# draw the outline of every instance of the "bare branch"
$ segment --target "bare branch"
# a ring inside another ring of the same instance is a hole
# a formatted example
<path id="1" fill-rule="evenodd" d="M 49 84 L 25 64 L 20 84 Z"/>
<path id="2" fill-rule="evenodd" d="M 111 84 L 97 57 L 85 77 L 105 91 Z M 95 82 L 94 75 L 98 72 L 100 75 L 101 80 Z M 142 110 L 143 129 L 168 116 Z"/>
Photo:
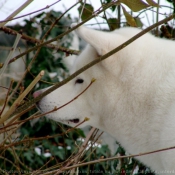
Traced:
<path id="1" fill-rule="evenodd" d="M 20 33 L 14 30 L 7 27 L 0 27 L 0 30 L 4 31 L 5 33 L 13 35 L 17 35 L 18 33 L 21 34 L 21 38 L 27 41 L 38 45 L 38 44 L 42 43 L 41 40 L 39 40 L 35 38 L 29 36 L 20 32 Z M 62 51 L 68 54 L 72 54 L 77 55 L 79 54 L 79 51 L 73 50 L 59 46 L 59 47 L 53 44 L 47 44 L 43 46 L 45 47 L 57 50 L 58 51 Z M 16 57 L 15 60 L 11 60 L 10 62 L 12 62 L 16 60 Z M 2 65 L 3 67 L 3 64 Z"/>
<path id="2" fill-rule="evenodd" d="M 5 22 L 0 23 L 0 27 L 3 27 L 8 21 L 9 20 L 13 18 L 15 16 L 25 8 L 32 2 L 34 1 L 32 0 L 28 0 L 16 10 L 8 17 L 5 19 Z"/>
<path id="3" fill-rule="evenodd" d="M 10 21 L 18 19 L 23 17 L 28 16 L 33 14 L 44 10 L 47 9 L 61 1 L 62 0 L 57 0 L 57 1 L 51 4 L 52 5 L 47 5 L 47 6 L 41 9 L 31 12 L 27 14 L 23 15 L 13 18 L 11 17 L 12 18 L 8 17 L 7 19 L 0 21 L 0 23 L 6 23 Z M 31 3 L 33 0 L 30 2 Z"/>
<path id="4" fill-rule="evenodd" d="M 4 123 L 4 121 L 6 121 L 9 117 L 15 110 L 20 104 L 21 102 L 25 97 L 31 90 L 36 84 L 43 76 L 44 75 L 44 71 L 41 71 L 38 75 L 25 90 L 17 99 L 10 108 L 0 119 L 0 123 Z"/>

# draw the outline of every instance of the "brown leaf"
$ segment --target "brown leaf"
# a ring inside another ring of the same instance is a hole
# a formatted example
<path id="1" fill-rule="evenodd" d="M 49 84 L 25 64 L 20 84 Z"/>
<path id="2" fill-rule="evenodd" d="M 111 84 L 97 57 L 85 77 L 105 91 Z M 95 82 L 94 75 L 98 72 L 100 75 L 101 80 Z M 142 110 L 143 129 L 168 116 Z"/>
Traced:
<path id="1" fill-rule="evenodd" d="M 92 6 L 89 4 L 85 4 L 85 7 L 84 5 L 80 5 L 78 9 L 80 15 L 83 7 L 84 7 L 81 18 L 82 20 L 82 21 L 86 19 L 92 15 L 94 10 L 93 6 Z"/>
<path id="2" fill-rule="evenodd" d="M 139 17 L 136 17 L 135 19 L 134 17 L 137 27 L 142 27 L 143 25 L 143 24 Z"/>
<path id="3" fill-rule="evenodd" d="M 135 21 L 133 17 L 129 14 L 123 6 L 122 5 L 123 12 L 127 21 L 127 22 L 130 26 L 135 27 L 137 26 Z"/>
<path id="4" fill-rule="evenodd" d="M 120 0 L 121 3 L 123 3 L 129 7 L 132 11 L 137 12 L 150 6 L 150 5 L 147 4 L 141 0 Z"/>

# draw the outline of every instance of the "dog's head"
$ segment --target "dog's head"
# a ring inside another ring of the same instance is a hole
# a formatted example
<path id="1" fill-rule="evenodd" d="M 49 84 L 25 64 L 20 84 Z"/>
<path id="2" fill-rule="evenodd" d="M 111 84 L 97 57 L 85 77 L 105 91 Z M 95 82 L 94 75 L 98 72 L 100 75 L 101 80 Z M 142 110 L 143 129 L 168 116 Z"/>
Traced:
<path id="1" fill-rule="evenodd" d="M 43 114 L 53 110 L 55 111 L 45 115 L 54 120 L 68 125 L 75 126 L 85 120 L 86 117 L 90 119 L 79 126 L 81 127 L 89 125 L 101 128 L 103 121 L 101 117 L 105 115 L 105 108 L 108 107 L 108 100 L 110 101 L 109 105 L 112 105 L 113 101 L 109 94 L 112 94 L 109 91 L 108 86 L 113 87 L 115 82 L 116 77 L 113 75 L 120 73 L 119 63 L 116 62 L 120 54 L 115 54 L 106 60 L 97 64 L 85 71 L 69 82 L 46 96 L 40 101 L 36 104 Z M 92 61 L 98 58 L 108 52 L 122 43 L 120 35 L 113 33 L 102 32 L 94 30 L 81 26 L 76 31 L 77 34 L 86 41 L 89 45 L 85 49 L 76 59 L 71 69 L 70 73 L 73 73 L 87 64 Z M 47 89 L 43 89 L 34 93 L 35 98 Z M 82 93 L 90 84 L 93 79 L 97 80 L 83 93 Z M 61 108 L 57 110 L 56 108 Z M 117 38 L 118 40 L 114 39 Z"/>
<path id="2" fill-rule="evenodd" d="M 101 89 L 96 85 L 100 83 L 98 83 L 99 71 L 102 72 L 101 67 L 98 65 L 82 73 L 75 78 L 46 96 L 40 101 L 37 103 L 37 107 L 39 108 L 42 113 L 46 113 L 50 111 L 54 111 L 45 116 L 54 120 L 71 126 L 75 126 L 81 123 L 80 127 L 83 127 L 87 125 L 97 125 L 99 119 L 96 112 L 98 104 L 98 93 Z M 94 57 L 98 57 L 97 56 L 95 51 L 89 44 L 83 52 L 83 53 L 78 56 L 70 72 L 73 73 L 80 68 L 84 66 L 89 62 L 93 60 Z M 35 97 L 39 96 L 43 92 L 49 88 L 47 88 L 34 92 L 33 96 Z M 95 108 L 94 103 L 97 103 L 96 110 Z M 89 120 L 86 121 L 87 117 Z M 100 95 L 103 96 L 103 94 Z M 95 83 L 94 81 L 95 78 Z"/>

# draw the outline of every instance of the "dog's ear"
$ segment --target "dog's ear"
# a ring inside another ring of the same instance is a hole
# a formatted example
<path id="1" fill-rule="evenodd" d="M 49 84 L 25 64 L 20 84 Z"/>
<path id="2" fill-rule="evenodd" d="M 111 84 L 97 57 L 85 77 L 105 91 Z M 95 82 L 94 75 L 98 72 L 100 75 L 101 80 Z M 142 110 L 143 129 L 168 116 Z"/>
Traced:
<path id="1" fill-rule="evenodd" d="M 109 33 L 107 32 L 98 31 L 93 29 L 87 28 L 83 26 L 81 26 L 75 30 L 78 36 L 84 40 L 88 43 L 93 47 L 95 48 L 99 56 L 101 56 L 107 53 L 108 49 L 107 49 L 109 45 Z"/>
<path id="2" fill-rule="evenodd" d="M 97 52 L 98 56 L 102 56 L 115 48 L 120 45 L 123 41 L 123 37 L 120 35 L 116 33 L 107 32 L 99 31 L 87 28 L 83 26 L 81 26 L 75 30 L 78 35 L 93 47 L 94 47 Z M 119 52 L 117 53 L 115 54 L 115 56 L 113 55 L 101 62 L 101 63 L 106 69 L 111 71 L 112 68 L 113 70 L 113 74 L 117 75 L 120 70 L 115 68 L 119 65 L 118 60 L 119 56 L 120 58 L 120 54 Z M 116 54 L 118 55 L 116 57 Z"/>

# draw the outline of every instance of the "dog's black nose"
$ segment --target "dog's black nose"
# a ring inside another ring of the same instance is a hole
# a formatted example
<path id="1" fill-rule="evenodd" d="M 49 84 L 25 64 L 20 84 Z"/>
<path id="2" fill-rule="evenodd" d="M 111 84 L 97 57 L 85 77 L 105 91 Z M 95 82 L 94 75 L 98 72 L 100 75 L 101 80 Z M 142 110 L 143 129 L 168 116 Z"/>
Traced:
<path id="1" fill-rule="evenodd" d="M 34 91 L 33 96 L 35 98 L 37 97 L 43 92 L 39 90 L 35 92 Z M 39 101 L 37 102 L 36 103 L 36 107 L 40 110 L 41 110 L 39 105 Z"/>
<path id="2" fill-rule="evenodd" d="M 39 91 L 34 92 L 33 95 L 34 98 L 38 97 L 42 92 L 38 90 Z"/>
<path id="3" fill-rule="evenodd" d="M 79 123 L 79 119 L 75 118 L 77 119 L 71 119 L 70 121 L 74 123 Z"/>

